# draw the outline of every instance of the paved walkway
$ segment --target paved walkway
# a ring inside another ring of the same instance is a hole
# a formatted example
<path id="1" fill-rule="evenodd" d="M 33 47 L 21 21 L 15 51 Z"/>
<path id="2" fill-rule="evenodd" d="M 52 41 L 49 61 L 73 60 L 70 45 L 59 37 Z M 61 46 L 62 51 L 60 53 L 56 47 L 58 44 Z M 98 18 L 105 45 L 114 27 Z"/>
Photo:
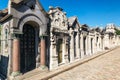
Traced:
<path id="1" fill-rule="evenodd" d="M 74 68 L 70 70 L 56 76 L 48 80 L 120 80 L 120 48 L 118 48 L 101 56 L 85 63 Z"/>
<path id="2" fill-rule="evenodd" d="M 59 68 L 55 70 L 50 71 L 46 70 L 44 71 L 43 69 L 42 71 L 38 68 L 23 75 L 18 76 L 13 79 L 15 80 L 49 80 L 47 79 L 54 80 L 116 80 L 118 79 L 115 79 L 111 78 L 110 72 L 111 74 L 115 74 L 111 72 L 113 71 L 114 72 L 116 73 L 116 66 L 113 66 L 117 64 L 115 62 L 117 62 L 119 62 L 115 60 L 117 59 L 120 60 L 119 57 L 119 52 L 120 46 L 118 50 L 118 48 L 114 48 L 109 50 L 100 52 L 91 56 L 85 58 L 81 60 L 74 62 L 75 63 L 66 64 L 63 66 L 59 66 Z M 108 73 L 110 67 L 110 71 L 111 69 L 113 70 L 109 72 Z M 105 76 L 109 77 L 109 79 L 105 79 L 107 78 Z M 116 78 L 115 76 L 112 77 Z M 120 64 L 117 63 L 118 65 Z M 108 67 L 106 66 L 109 65 Z M 120 71 L 120 66 L 119 69 Z M 115 61 L 114 63 L 113 61 L 114 61 Z M 12 78 L 11 76 L 10 78 Z M 120 80 L 119 78 L 118 80 L 119 80 Z M 59 74 L 61 75 L 58 75 Z M 108 75 L 105 75 L 106 74 Z"/>

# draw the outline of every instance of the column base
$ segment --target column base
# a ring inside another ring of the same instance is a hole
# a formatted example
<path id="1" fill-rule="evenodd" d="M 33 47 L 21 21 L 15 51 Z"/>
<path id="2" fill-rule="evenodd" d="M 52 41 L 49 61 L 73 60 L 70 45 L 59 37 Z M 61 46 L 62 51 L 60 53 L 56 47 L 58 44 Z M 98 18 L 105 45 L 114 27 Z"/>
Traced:
<path id="1" fill-rule="evenodd" d="M 19 75 L 20 75 L 22 74 L 18 71 L 16 72 L 12 72 L 11 76 L 15 77 Z"/>
<path id="2" fill-rule="evenodd" d="M 70 63 L 74 62 L 75 59 L 74 58 L 70 58 Z"/>
<path id="3" fill-rule="evenodd" d="M 81 50 L 81 57 L 79 58 L 83 59 L 85 55 L 84 56 L 84 51 Z"/>
<path id="4" fill-rule="evenodd" d="M 48 67 L 44 65 L 40 65 L 39 69 L 42 70 L 48 70 Z"/>

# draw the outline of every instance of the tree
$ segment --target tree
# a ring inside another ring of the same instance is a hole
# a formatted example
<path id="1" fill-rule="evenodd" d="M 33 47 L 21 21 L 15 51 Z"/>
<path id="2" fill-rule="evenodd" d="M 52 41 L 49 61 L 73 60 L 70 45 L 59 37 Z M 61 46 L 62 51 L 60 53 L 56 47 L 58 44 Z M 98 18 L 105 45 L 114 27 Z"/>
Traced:
<path id="1" fill-rule="evenodd" d="M 116 35 L 120 35 L 120 30 L 119 29 L 115 29 L 116 33 Z"/>

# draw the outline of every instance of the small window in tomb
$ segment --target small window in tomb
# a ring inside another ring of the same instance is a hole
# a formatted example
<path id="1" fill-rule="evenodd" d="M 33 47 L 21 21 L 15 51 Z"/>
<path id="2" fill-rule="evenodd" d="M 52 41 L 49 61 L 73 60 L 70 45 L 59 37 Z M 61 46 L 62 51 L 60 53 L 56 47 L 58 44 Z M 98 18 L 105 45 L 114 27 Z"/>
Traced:
<path id="1" fill-rule="evenodd" d="M 65 26 L 65 22 L 63 22 L 63 26 Z"/>
<path id="2" fill-rule="evenodd" d="M 66 45 L 66 52 L 68 52 L 68 45 Z"/>
<path id="3" fill-rule="evenodd" d="M 8 31 L 9 30 L 5 29 L 5 52 L 8 52 Z"/>
<path id="4" fill-rule="evenodd" d="M 98 36 L 96 41 L 97 43 L 98 41 Z"/>
<path id="5" fill-rule="evenodd" d="M 32 9 L 30 10 L 34 10 L 35 8 L 35 6 L 33 4 L 30 8 Z"/>
<path id="6" fill-rule="evenodd" d="M 58 18 L 57 20 L 56 18 L 55 23 L 58 27 L 59 25 Z"/>
<path id="7" fill-rule="evenodd" d="M 7 39 L 8 35 L 7 37 L 8 33 L 7 29 L 5 29 L 5 30 L 5 39 Z"/>

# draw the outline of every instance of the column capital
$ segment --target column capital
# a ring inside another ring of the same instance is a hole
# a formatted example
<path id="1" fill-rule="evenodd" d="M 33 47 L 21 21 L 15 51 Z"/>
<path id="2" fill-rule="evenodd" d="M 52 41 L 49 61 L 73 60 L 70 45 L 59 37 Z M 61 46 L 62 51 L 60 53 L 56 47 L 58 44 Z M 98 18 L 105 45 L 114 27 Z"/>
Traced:
<path id="1" fill-rule="evenodd" d="M 23 32 L 17 29 L 10 29 L 11 33 L 11 38 L 14 39 L 19 39 L 19 36 L 17 35 L 23 34 Z"/>
<path id="2" fill-rule="evenodd" d="M 40 25 L 41 27 L 39 29 L 39 36 L 43 35 L 47 35 L 47 24 L 42 24 Z"/>
<path id="3" fill-rule="evenodd" d="M 11 34 L 12 39 L 19 39 L 19 38 L 18 34 Z"/>
<path id="4" fill-rule="evenodd" d="M 42 34 L 44 35 L 40 35 L 40 39 L 45 39 L 45 37 L 49 36 L 46 34 Z"/>
<path id="5" fill-rule="evenodd" d="M 23 34 L 23 32 L 21 30 L 12 28 L 10 30 L 11 34 Z"/>

